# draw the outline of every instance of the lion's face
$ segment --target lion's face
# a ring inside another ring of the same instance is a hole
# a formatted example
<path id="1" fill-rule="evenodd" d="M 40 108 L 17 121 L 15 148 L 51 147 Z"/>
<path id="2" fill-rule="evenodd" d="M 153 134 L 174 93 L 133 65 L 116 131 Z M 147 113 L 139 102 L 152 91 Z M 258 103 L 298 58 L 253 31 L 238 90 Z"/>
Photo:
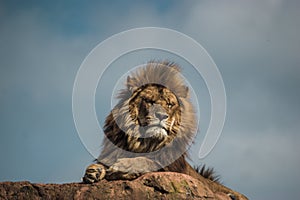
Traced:
<path id="1" fill-rule="evenodd" d="M 137 89 L 133 94 L 131 99 L 129 103 L 130 114 L 132 119 L 138 127 L 139 134 L 139 138 L 149 138 L 155 140 L 164 141 L 170 139 L 175 136 L 176 132 L 176 128 L 180 122 L 180 105 L 177 98 L 175 94 L 168 89 L 163 86 L 155 84 L 150 84 Z"/>

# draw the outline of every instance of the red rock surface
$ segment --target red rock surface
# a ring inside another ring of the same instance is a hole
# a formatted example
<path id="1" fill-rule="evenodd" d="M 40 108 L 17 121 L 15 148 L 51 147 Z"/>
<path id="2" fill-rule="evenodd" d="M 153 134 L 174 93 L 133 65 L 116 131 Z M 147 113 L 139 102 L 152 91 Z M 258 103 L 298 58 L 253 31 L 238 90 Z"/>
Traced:
<path id="1" fill-rule="evenodd" d="M 159 199 L 202 199 L 231 200 L 231 199 L 226 193 L 215 193 L 204 183 L 187 175 L 170 172 L 158 172 L 154 173 L 149 173 L 133 181 L 125 181 L 121 180 L 113 181 L 109 181 L 103 180 L 98 183 L 92 184 L 73 183 L 63 184 L 35 184 L 28 182 L 4 182 L 0 183 L 0 199 L 26 199 L 35 200 L 44 199 L 48 200 L 59 199 L 72 199 L 76 200 L 103 199 Z"/>

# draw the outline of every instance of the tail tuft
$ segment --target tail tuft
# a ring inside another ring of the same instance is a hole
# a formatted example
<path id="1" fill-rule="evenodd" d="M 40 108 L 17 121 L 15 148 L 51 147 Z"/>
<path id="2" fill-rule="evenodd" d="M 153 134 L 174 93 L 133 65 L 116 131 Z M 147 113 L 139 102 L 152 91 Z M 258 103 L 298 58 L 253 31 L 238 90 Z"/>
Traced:
<path id="1" fill-rule="evenodd" d="M 198 174 L 199 174 L 205 178 L 206 178 L 214 182 L 216 182 L 220 183 L 220 176 L 215 173 L 214 169 L 210 167 L 206 167 L 205 163 L 204 165 L 200 166 L 195 166 L 194 168 Z"/>

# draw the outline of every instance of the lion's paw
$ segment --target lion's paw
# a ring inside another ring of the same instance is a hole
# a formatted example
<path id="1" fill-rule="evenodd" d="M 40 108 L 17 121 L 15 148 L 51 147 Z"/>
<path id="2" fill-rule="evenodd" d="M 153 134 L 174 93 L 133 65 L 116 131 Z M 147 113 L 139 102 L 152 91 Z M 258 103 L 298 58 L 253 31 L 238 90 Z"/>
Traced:
<path id="1" fill-rule="evenodd" d="M 106 178 L 111 180 L 118 179 L 122 179 L 131 180 L 136 178 L 147 172 L 155 171 L 159 168 L 157 164 L 153 161 L 147 158 L 143 157 L 138 157 L 134 158 L 122 158 L 117 160 L 117 162 L 112 165 L 107 171 L 107 173 Z"/>
<path id="2" fill-rule="evenodd" d="M 101 164 L 92 164 L 88 166 L 85 172 L 85 174 L 83 178 L 82 179 L 84 183 L 93 183 L 98 182 L 104 178 L 106 173 L 105 167 Z"/>

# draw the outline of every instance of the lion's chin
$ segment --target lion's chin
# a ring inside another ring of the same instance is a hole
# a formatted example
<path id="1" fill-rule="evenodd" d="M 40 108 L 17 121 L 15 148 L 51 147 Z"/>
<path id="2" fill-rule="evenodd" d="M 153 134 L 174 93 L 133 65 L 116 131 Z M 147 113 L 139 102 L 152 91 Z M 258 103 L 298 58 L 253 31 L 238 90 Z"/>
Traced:
<path id="1" fill-rule="evenodd" d="M 166 130 L 167 129 L 162 128 L 164 127 L 158 126 L 152 126 L 148 127 L 145 131 L 145 136 L 151 138 L 149 137 L 160 138 L 162 139 L 168 136 L 168 134 Z"/>

